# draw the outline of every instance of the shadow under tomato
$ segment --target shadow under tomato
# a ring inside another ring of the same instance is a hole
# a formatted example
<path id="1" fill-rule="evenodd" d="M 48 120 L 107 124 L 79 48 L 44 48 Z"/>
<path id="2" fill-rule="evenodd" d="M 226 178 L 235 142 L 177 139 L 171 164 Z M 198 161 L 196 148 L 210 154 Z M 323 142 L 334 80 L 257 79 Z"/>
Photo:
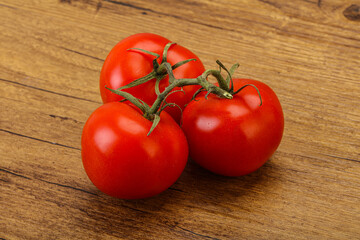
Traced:
<path id="1" fill-rule="evenodd" d="M 215 174 L 203 168 L 190 159 L 188 165 L 183 174 L 173 188 L 178 188 L 185 192 L 190 192 L 194 195 L 199 195 L 205 198 L 210 198 L 218 202 L 231 202 L 240 197 L 255 194 L 262 192 L 264 193 L 275 186 L 274 185 L 279 179 L 276 172 L 277 172 L 271 160 L 266 163 L 258 170 L 248 175 L 237 177 L 228 177 Z"/>
<path id="2" fill-rule="evenodd" d="M 181 227 L 184 221 L 186 221 L 190 218 L 194 211 L 207 211 L 220 212 L 226 214 L 238 214 L 242 211 L 251 212 L 260 201 L 268 198 L 275 189 L 280 178 L 278 169 L 274 163 L 270 160 L 258 170 L 248 175 L 240 177 L 227 177 L 214 174 L 204 169 L 190 159 L 183 173 L 176 183 L 167 190 L 160 194 L 151 198 L 136 200 L 123 200 L 114 198 L 98 192 L 100 196 L 89 199 L 87 215 L 90 219 L 89 226 L 96 223 L 97 232 L 104 229 L 112 235 L 117 237 L 136 238 L 142 237 L 149 238 L 153 233 L 146 231 L 152 231 L 153 228 L 166 229 L 180 238 L 185 234 Z M 141 229 L 140 233 L 137 229 Z"/>

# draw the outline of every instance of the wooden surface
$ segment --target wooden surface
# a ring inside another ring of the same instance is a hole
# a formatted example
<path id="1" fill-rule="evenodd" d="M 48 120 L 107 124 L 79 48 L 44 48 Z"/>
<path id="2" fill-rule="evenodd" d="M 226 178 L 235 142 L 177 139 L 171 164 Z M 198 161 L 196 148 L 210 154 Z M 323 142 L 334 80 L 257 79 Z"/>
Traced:
<path id="1" fill-rule="evenodd" d="M 0 0 L 0 94 L 1 99 L 0 128 L 0 239 L 289 239 L 360 239 L 360 0 L 234 0 L 222 1 L 200 0 L 169 1 L 159 0 Z M 103 61 L 112 47 L 123 38 L 138 32 L 151 32 L 160 34 L 190 49 L 200 57 L 207 68 L 215 68 L 215 59 L 220 59 L 228 66 L 238 61 L 241 65 L 235 76 L 253 78 L 264 82 L 273 88 L 281 101 L 285 116 L 285 130 L 283 140 L 278 150 L 264 167 L 251 175 L 237 178 L 229 178 L 213 175 L 190 161 L 180 179 L 168 190 L 154 198 L 132 201 L 114 199 L 99 192 L 86 176 L 81 163 L 80 140 L 83 125 L 90 113 L 101 105 L 98 87 L 99 74 Z"/>

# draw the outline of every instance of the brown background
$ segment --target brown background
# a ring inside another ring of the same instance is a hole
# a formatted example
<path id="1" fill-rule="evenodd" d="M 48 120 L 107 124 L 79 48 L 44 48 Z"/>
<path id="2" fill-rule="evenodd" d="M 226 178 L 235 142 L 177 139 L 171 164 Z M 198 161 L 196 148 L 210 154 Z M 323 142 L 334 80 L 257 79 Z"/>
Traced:
<path id="1" fill-rule="evenodd" d="M 360 62 L 360 0 L 233 0 L 225 1 L 203 0 L 164 1 L 126 0 L 0 0 L 0 91 L 1 95 L 0 132 L 0 239 L 272 239 L 360 239 Z M 99 74 L 103 61 L 113 46 L 123 38 L 138 32 L 150 32 L 162 35 L 190 49 L 200 57 L 207 68 L 214 68 L 216 58 L 228 66 L 239 61 L 240 67 L 234 76 L 253 78 L 264 82 L 273 88 L 281 101 L 285 116 L 285 130 L 283 140 L 278 150 L 266 165 L 256 172 L 245 177 L 229 178 L 213 175 L 190 161 L 183 174 L 173 187 L 158 196 L 144 200 L 128 201 L 111 198 L 98 191 L 87 178 L 81 163 L 80 140 L 83 125 L 90 113 L 101 105 L 98 87 Z"/>

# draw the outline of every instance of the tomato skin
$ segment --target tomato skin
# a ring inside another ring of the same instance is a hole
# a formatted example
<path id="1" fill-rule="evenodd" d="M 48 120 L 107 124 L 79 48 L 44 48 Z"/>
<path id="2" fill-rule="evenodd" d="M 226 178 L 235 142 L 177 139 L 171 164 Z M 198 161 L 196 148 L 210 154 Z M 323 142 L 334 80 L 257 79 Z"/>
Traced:
<path id="1" fill-rule="evenodd" d="M 83 129 L 82 138 L 82 157 L 83 165 L 88 176 L 95 186 L 103 192 L 111 196 L 124 199 L 134 199 L 150 197 L 155 195 L 165 190 L 173 184 L 181 174 L 186 164 L 188 156 L 188 145 L 184 134 L 176 122 L 165 112 L 161 112 L 161 119 L 159 123 L 152 133 L 148 137 L 147 134 L 152 124 L 152 122 L 144 118 L 139 110 L 128 104 L 117 102 L 111 102 L 103 105 L 94 111 L 87 121 Z"/>
<path id="2" fill-rule="evenodd" d="M 140 33 L 127 37 L 114 46 L 107 57 L 103 65 L 100 76 L 100 91 L 103 103 L 118 101 L 124 98 L 107 90 L 105 86 L 112 89 L 116 89 L 123 86 L 152 72 L 153 68 L 153 60 L 155 57 L 148 54 L 137 51 L 128 51 L 129 48 L 138 48 L 153 52 L 162 55 L 165 45 L 171 41 L 156 34 L 146 33 Z M 172 65 L 181 61 L 193 58 L 197 60 L 185 64 L 174 70 L 174 74 L 175 78 L 195 78 L 203 73 L 205 69 L 200 59 L 193 53 L 189 50 L 177 44 L 170 47 L 168 52 L 167 61 Z M 150 105 L 154 102 L 157 96 L 155 92 L 155 78 L 147 83 L 125 90 Z M 179 92 L 173 94 L 168 98 L 168 102 L 176 103 L 183 109 L 185 104 L 189 102 L 199 86 L 187 86 L 183 88 L 186 94 Z M 179 123 L 182 113 L 176 108 L 167 108 L 166 111 Z M 160 81 L 160 91 L 163 91 L 168 84 L 168 76 Z M 159 63 L 163 59 L 160 56 Z M 180 89 L 176 87 L 174 90 Z"/>
<path id="3" fill-rule="evenodd" d="M 200 95 L 186 107 L 183 113 L 182 126 L 189 144 L 190 157 L 201 166 L 217 174 L 228 176 L 239 176 L 248 174 L 260 168 L 271 156 L 275 151 L 279 145 L 282 137 L 284 126 L 284 121 L 283 112 L 279 101 L 276 95 L 270 87 L 256 80 L 244 79 L 234 79 L 234 86 L 235 90 L 247 84 L 253 84 L 259 89 L 263 103 L 259 107 L 260 101 L 257 91 L 253 87 L 249 86 L 243 89 L 230 100 L 220 98 L 212 94 L 208 96 L 208 100 L 204 99 L 204 95 Z"/>

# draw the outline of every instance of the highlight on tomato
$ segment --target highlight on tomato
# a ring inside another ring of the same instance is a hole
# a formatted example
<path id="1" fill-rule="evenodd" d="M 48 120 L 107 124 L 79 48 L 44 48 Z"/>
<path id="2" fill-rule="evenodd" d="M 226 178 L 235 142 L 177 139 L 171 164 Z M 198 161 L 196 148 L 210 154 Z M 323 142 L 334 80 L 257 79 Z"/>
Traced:
<path id="1" fill-rule="evenodd" d="M 103 103 L 123 100 L 122 97 L 107 90 L 106 87 L 112 89 L 122 90 L 131 94 L 151 106 L 157 97 L 157 87 L 161 93 L 169 84 L 169 79 L 166 71 L 161 63 L 167 62 L 171 65 L 175 78 L 195 78 L 202 74 L 205 70 L 201 60 L 192 52 L 186 48 L 176 44 L 169 44 L 170 40 L 158 35 L 150 33 L 138 33 L 124 39 L 115 45 L 108 55 L 103 65 L 100 76 L 100 91 Z M 168 102 L 174 103 L 182 109 L 191 99 L 193 95 L 198 89 L 199 85 L 190 85 L 183 87 L 183 92 L 177 92 L 168 97 Z M 166 111 L 179 123 L 181 116 L 181 111 L 176 108 L 167 108 Z M 134 82 L 135 80 L 139 80 L 136 85 L 129 88 L 122 88 Z"/>

